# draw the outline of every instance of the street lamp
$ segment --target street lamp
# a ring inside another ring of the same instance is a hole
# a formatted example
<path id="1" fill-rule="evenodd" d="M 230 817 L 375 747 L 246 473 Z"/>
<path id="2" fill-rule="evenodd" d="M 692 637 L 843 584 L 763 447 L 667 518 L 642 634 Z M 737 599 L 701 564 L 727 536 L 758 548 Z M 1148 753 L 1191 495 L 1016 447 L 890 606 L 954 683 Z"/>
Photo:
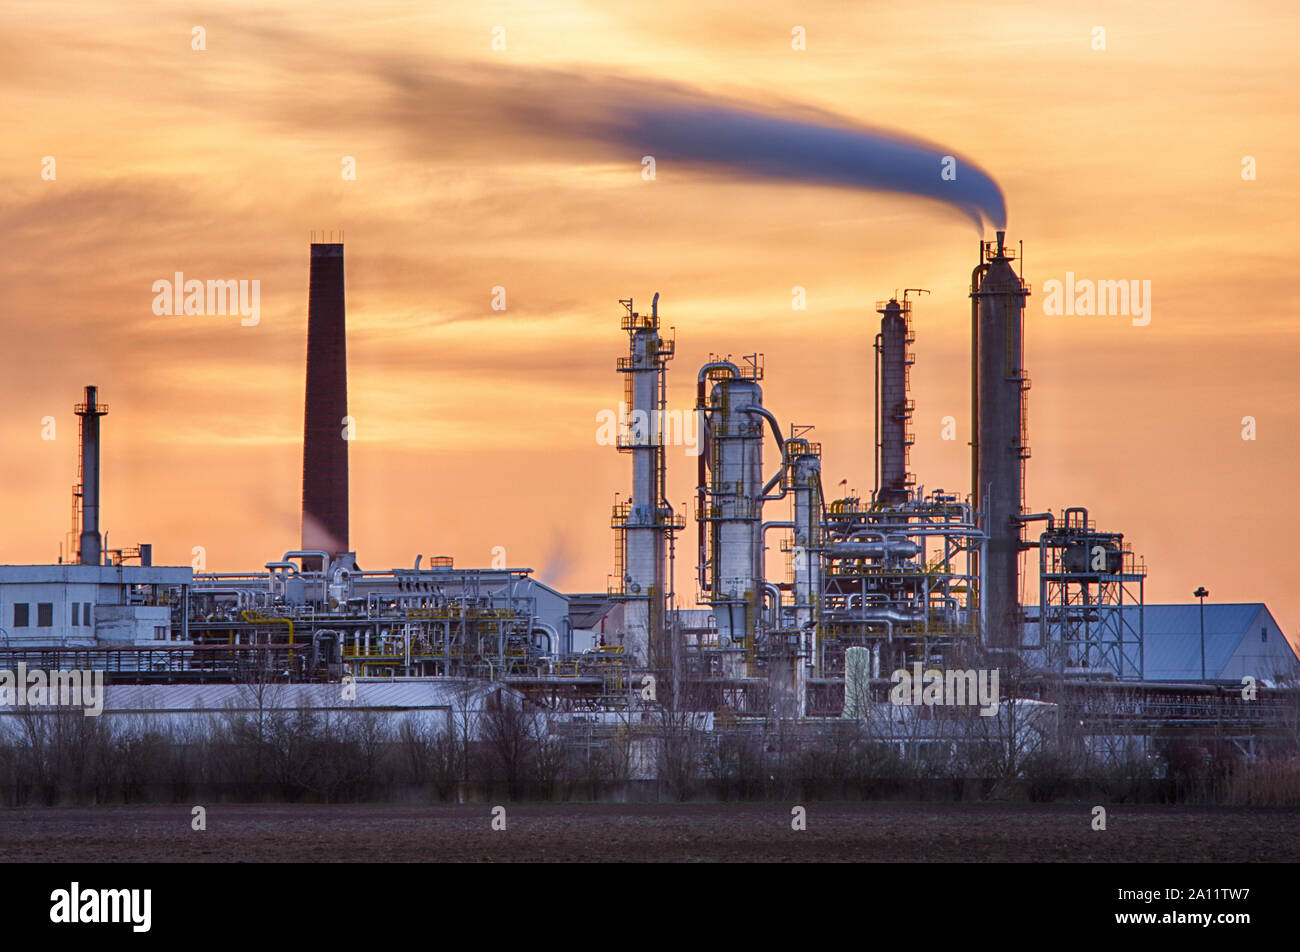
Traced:
<path id="1" fill-rule="evenodd" d="M 1205 640 L 1204 603 L 1205 598 L 1211 594 L 1201 585 L 1192 595 L 1200 599 L 1201 644 L 1201 668 L 1202 682 L 1206 681 Z"/>

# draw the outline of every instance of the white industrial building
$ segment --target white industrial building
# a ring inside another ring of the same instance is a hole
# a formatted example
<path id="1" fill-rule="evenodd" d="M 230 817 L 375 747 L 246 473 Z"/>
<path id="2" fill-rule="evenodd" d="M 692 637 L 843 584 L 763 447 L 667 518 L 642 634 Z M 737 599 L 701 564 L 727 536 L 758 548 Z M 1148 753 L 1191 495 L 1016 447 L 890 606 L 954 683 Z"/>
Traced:
<path id="1" fill-rule="evenodd" d="M 6 646 L 88 646 L 100 643 L 119 645 L 145 645 L 173 640 L 173 616 L 176 622 L 175 641 L 187 641 L 186 610 L 193 573 L 189 567 L 60 564 L 0 566 L 0 638 Z"/>

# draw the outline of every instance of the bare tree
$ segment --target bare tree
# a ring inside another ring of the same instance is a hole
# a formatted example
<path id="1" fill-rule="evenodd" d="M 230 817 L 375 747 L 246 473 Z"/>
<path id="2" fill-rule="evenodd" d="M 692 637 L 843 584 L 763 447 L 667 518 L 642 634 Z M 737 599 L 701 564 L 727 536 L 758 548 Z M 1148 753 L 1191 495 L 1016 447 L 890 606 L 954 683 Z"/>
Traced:
<path id="1" fill-rule="evenodd" d="M 523 700 L 502 689 L 495 693 L 487 709 L 482 723 L 483 739 L 491 758 L 497 777 L 505 782 L 509 799 L 516 800 L 523 795 L 523 782 L 528 772 L 530 757 L 534 749 L 534 714 L 526 708 Z"/>

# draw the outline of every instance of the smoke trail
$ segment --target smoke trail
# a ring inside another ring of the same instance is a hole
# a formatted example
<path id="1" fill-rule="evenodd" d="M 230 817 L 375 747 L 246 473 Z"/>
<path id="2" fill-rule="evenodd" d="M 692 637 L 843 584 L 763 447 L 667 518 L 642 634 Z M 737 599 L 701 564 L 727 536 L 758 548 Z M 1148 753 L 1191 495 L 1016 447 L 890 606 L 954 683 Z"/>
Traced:
<path id="1" fill-rule="evenodd" d="M 985 220 L 1000 230 L 1006 227 L 1006 207 L 1001 189 L 986 171 L 957 153 L 902 133 L 857 125 L 841 117 L 786 102 L 765 113 L 734 100 L 713 97 L 697 89 L 660 81 L 613 76 L 581 77 L 551 71 L 518 69 L 482 77 L 474 91 L 458 90 L 456 103 L 476 102 L 478 116 L 501 112 L 509 125 L 566 152 L 579 144 L 613 147 L 623 157 L 633 148 L 637 158 L 649 154 L 657 161 L 720 166 L 742 177 L 793 181 L 909 194 L 940 201 L 963 212 L 982 231 Z M 953 158 L 955 176 L 942 174 L 946 157 Z"/>
<path id="2" fill-rule="evenodd" d="M 357 121 L 396 124 L 424 154 L 471 156 L 490 162 L 510 153 L 561 161 L 626 160 L 631 150 L 638 160 L 649 153 L 658 164 L 714 165 L 742 178 L 792 181 L 908 194 L 940 201 L 968 216 L 982 232 L 985 221 L 1004 229 L 1007 213 L 1002 190 L 986 171 L 954 151 L 896 131 L 865 127 L 835 115 L 783 100 L 760 112 L 749 104 L 669 81 L 590 71 L 580 74 L 558 69 L 442 63 L 397 58 L 390 52 L 370 62 L 373 73 L 388 84 L 394 99 L 377 110 L 369 99 L 360 104 Z M 316 113 L 295 97 L 292 119 L 313 129 L 337 124 L 342 103 L 332 99 Z M 955 161 L 955 179 L 944 179 L 942 163 L 950 155 Z"/>
<path id="3" fill-rule="evenodd" d="M 656 164 L 664 158 L 732 167 L 754 176 L 905 193 L 940 200 L 965 212 L 982 231 L 984 218 L 1000 230 L 1006 227 L 1006 208 L 1001 188 L 984 170 L 949 151 L 893 133 L 863 128 L 838 127 L 775 117 L 728 107 L 639 105 L 632 108 L 622 134 L 656 157 Z M 946 181 L 941 175 L 941 164 L 947 155 L 955 157 L 955 178 Z"/>

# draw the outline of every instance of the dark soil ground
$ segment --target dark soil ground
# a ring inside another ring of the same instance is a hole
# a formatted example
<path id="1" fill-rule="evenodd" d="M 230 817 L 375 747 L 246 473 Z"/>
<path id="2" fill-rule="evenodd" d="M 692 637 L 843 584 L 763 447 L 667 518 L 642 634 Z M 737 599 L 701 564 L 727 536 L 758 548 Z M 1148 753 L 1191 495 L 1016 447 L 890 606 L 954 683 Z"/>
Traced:
<path id="1" fill-rule="evenodd" d="M 1108 808 L 1106 831 L 1093 831 L 1091 804 L 925 803 L 807 803 L 807 830 L 791 830 L 791 804 L 533 804 L 506 804 L 506 831 L 492 830 L 492 805 L 211 805 L 206 814 L 207 831 L 191 831 L 191 807 L 160 806 L 0 810 L 0 861 L 7 862 L 508 862 L 512 861 L 845 862 L 1294 862 L 1300 859 L 1300 809 L 1119 805 Z"/>

